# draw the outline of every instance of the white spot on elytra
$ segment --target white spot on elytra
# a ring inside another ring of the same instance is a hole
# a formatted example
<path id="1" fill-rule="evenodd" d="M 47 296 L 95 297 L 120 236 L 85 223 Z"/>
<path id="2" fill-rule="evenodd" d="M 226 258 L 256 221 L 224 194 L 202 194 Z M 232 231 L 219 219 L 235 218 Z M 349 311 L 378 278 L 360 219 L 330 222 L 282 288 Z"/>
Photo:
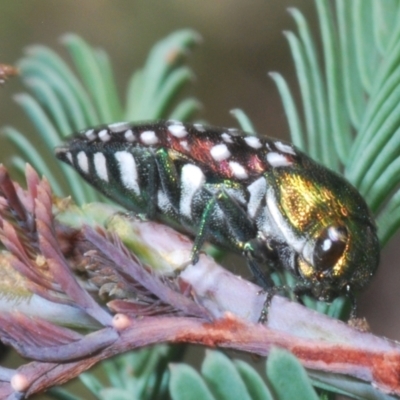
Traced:
<path id="1" fill-rule="evenodd" d="M 138 182 L 138 173 L 136 163 L 134 158 L 132 154 L 126 151 L 119 151 L 115 153 L 115 159 L 117 160 L 120 173 L 120 177 L 122 182 L 127 189 L 134 190 L 135 194 L 140 195 L 140 188 Z"/>
<path id="2" fill-rule="evenodd" d="M 181 175 L 181 189 L 180 210 L 181 214 L 190 218 L 191 218 L 191 209 L 192 201 L 193 197 L 198 190 L 202 187 L 205 181 L 205 176 L 200 168 L 192 164 L 187 164 L 182 168 Z"/>
<path id="3" fill-rule="evenodd" d="M 222 138 L 224 142 L 229 143 L 233 143 L 233 141 L 231 135 L 230 135 L 227 133 L 223 133 L 221 134 L 221 138 Z"/>
<path id="4" fill-rule="evenodd" d="M 115 133 L 119 133 L 129 129 L 130 125 L 129 123 L 125 122 L 118 122 L 110 124 L 109 123 L 108 127 L 111 131 Z"/>
<path id="5" fill-rule="evenodd" d="M 229 164 L 231 170 L 234 176 L 239 179 L 247 179 L 248 177 L 248 175 L 245 169 L 242 165 L 237 162 L 231 161 Z"/>
<path id="6" fill-rule="evenodd" d="M 254 136 L 245 136 L 244 139 L 247 145 L 255 149 L 258 149 L 262 147 L 262 145 L 259 138 L 258 138 Z"/>
<path id="7" fill-rule="evenodd" d="M 274 152 L 269 152 L 267 155 L 267 160 L 269 164 L 273 167 L 282 167 L 289 166 L 292 164 L 284 155 Z"/>
<path id="8" fill-rule="evenodd" d="M 140 137 L 142 141 L 145 145 L 153 145 L 157 143 L 158 143 L 158 138 L 155 133 L 156 132 L 152 131 L 148 130 L 150 131 L 145 131 L 140 134 Z"/>
<path id="9" fill-rule="evenodd" d="M 89 130 L 85 132 L 85 135 L 89 141 L 92 141 L 96 139 L 96 134 L 94 133 L 94 129 L 89 129 Z"/>
<path id="10" fill-rule="evenodd" d="M 192 126 L 194 126 L 196 130 L 200 132 L 204 132 L 206 131 L 205 127 L 201 124 L 200 123 L 196 123 Z"/>
<path id="11" fill-rule="evenodd" d="M 285 153 L 289 154 L 296 155 L 296 154 L 294 150 L 290 145 L 282 143 L 283 142 L 277 141 L 275 143 L 276 148 L 282 152 Z"/>
<path id="12" fill-rule="evenodd" d="M 171 211 L 172 207 L 171 203 L 167 196 L 162 190 L 158 190 L 157 195 L 157 204 L 161 211 L 162 211 L 165 213 L 167 213 Z"/>
<path id="13" fill-rule="evenodd" d="M 80 151 L 77 155 L 77 160 L 79 168 L 84 172 L 87 173 L 89 172 L 89 167 L 88 158 L 85 152 L 84 151 Z"/>
<path id="14" fill-rule="evenodd" d="M 125 139 L 129 142 L 133 142 L 137 139 L 136 138 L 132 130 L 130 129 L 128 129 L 125 133 L 124 135 Z"/>
<path id="15" fill-rule="evenodd" d="M 182 140 L 181 142 L 180 140 L 180 144 L 182 147 L 183 148 L 187 151 L 190 151 L 190 148 L 188 142 L 186 140 Z"/>
<path id="16" fill-rule="evenodd" d="M 103 153 L 99 152 L 98 152 L 94 154 L 94 164 L 95 170 L 99 178 L 103 180 L 108 182 L 108 174 L 106 162 L 106 159 Z"/>
<path id="17" fill-rule="evenodd" d="M 219 144 L 214 146 L 213 146 L 210 151 L 210 153 L 212 157 L 215 161 L 222 161 L 230 157 L 231 155 L 226 145 L 224 144 Z"/>
<path id="18" fill-rule="evenodd" d="M 101 130 L 98 134 L 99 139 L 104 142 L 110 141 L 111 137 L 106 129 L 102 129 L 104 130 Z"/>
<path id="19" fill-rule="evenodd" d="M 266 181 L 264 177 L 261 177 L 248 186 L 247 189 L 250 193 L 250 197 L 247 206 L 247 212 L 250 217 L 254 217 L 259 209 L 261 202 L 264 197 L 266 193 L 267 187 Z"/>
<path id="20" fill-rule="evenodd" d="M 168 128 L 169 132 L 174 136 L 178 138 L 182 138 L 188 135 L 188 133 L 184 126 L 180 124 L 169 125 Z"/>

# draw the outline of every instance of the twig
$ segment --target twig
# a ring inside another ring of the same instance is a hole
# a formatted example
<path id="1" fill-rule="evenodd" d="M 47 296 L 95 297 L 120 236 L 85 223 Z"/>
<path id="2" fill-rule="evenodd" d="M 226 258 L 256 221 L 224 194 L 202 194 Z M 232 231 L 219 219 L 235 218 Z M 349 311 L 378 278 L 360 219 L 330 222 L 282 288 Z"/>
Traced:
<path id="1" fill-rule="evenodd" d="M 33 297 L 44 296 L 48 302 L 54 299 L 54 307 L 72 307 L 82 315 L 90 316 L 97 325 L 92 323 L 86 335 L 56 324 L 44 314 L 35 313 L 35 317 L 27 315 L 27 302 L 21 300 L 0 317 L 0 339 L 17 349 L 20 355 L 36 360 L 13 371 L 0 368 L 0 398 L 21 399 L 67 381 L 104 359 L 123 352 L 157 343 L 195 343 L 207 346 L 231 348 L 265 356 L 273 346 L 283 347 L 293 352 L 305 366 L 312 369 L 349 375 L 370 382 L 385 392 L 400 394 L 400 349 L 397 343 L 365 333 L 278 296 L 274 297 L 269 309 L 267 326 L 257 323 L 263 309 L 266 296 L 259 287 L 218 266 L 210 257 L 202 254 L 197 264 L 178 269 L 181 259 L 189 259 L 192 244 L 187 238 L 167 227 L 153 223 L 116 216 L 135 231 L 141 243 L 155 257 L 167 259 L 175 269 L 168 277 L 158 274 L 145 266 L 128 249 L 117 236 L 118 224 L 114 224 L 113 232 L 87 226 L 73 229 L 55 222 L 52 210 L 51 192 L 46 181 L 39 179 L 33 170 L 27 169 L 28 191 L 23 191 L 12 183 L 4 168 L 0 166 L 0 235 L 9 252 L 9 263 L 26 276 L 25 282 Z M 106 293 L 110 297 L 108 303 L 100 304 L 99 293 Z M 74 316 L 69 316 L 64 323 L 72 324 Z M 38 242 L 25 243 L 28 236 Z M 20 222 L 33 221 L 29 226 Z M 83 281 L 78 284 L 77 273 Z M 98 293 L 92 290 L 96 284 Z M 84 286 L 92 288 L 90 293 Z M 31 278 L 36 282 L 29 285 Z M 115 299 L 112 293 L 119 293 Z"/>

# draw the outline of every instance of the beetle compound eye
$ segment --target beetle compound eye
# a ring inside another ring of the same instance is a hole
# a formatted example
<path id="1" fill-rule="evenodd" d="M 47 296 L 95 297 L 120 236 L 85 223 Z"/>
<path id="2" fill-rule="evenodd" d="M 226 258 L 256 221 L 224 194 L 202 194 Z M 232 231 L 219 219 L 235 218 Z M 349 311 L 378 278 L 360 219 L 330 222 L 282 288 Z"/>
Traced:
<path id="1" fill-rule="evenodd" d="M 315 244 L 313 258 L 315 268 L 320 271 L 328 270 L 335 266 L 335 265 L 343 254 L 345 250 L 348 236 L 346 227 L 340 226 L 338 227 L 329 227 L 322 232 Z"/>

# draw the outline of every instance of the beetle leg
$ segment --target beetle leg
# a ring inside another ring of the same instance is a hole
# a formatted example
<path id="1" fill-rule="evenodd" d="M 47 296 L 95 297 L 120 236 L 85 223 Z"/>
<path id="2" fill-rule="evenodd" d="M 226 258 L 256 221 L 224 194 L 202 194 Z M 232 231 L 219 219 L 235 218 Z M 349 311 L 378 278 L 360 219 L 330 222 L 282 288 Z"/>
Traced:
<path id="1" fill-rule="evenodd" d="M 258 284 L 264 289 L 268 291 L 275 286 L 272 280 L 270 275 L 271 273 L 270 268 L 268 268 L 268 264 L 263 264 L 263 267 L 260 267 L 260 265 L 256 260 L 252 259 L 248 259 L 247 264 L 255 279 L 257 283 Z"/>
<path id="2" fill-rule="evenodd" d="M 192 260 L 194 264 L 198 259 L 198 254 L 205 241 L 212 235 L 218 242 L 219 237 L 224 239 L 223 245 L 226 247 L 233 247 L 238 251 L 243 252 L 245 244 L 247 241 L 256 236 L 257 230 L 253 222 L 248 216 L 243 208 L 239 205 L 235 199 L 231 196 L 223 188 L 216 190 L 209 184 L 209 189 L 215 191 L 206 204 L 200 218 L 200 223 L 196 231 L 197 233 L 192 252 Z"/>

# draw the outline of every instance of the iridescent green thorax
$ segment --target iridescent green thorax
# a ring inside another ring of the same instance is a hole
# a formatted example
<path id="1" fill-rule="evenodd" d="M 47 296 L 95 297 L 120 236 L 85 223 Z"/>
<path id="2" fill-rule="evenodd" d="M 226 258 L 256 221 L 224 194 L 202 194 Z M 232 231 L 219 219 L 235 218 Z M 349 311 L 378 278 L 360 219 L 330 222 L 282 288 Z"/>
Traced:
<path id="1" fill-rule="evenodd" d="M 250 267 L 260 284 L 267 288 L 273 285 L 269 275 L 275 270 L 287 269 L 300 278 L 300 290 L 306 290 L 315 297 L 328 300 L 338 295 L 363 288 L 376 270 L 379 256 L 379 245 L 373 220 L 366 204 L 355 188 L 340 176 L 319 165 L 291 145 L 278 140 L 249 136 L 235 129 L 211 128 L 198 124 L 191 125 L 173 121 L 134 125 L 127 123 L 117 123 L 81 132 L 66 145 L 57 149 L 57 157 L 73 166 L 85 179 L 102 192 L 134 212 L 146 215 L 150 219 L 161 220 L 195 236 L 192 261 L 196 262 L 198 253 L 206 239 L 246 255 Z"/>
<path id="2" fill-rule="evenodd" d="M 294 235 L 304 240 L 305 244 L 298 260 L 298 273 L 307 281 L 311 281 L 315 287 L 314 291 L 320 291 L 320 297 L 328 298 L 346 290 L 346 286 L 350 285 L 354 289 L 361 289 L 368 283 L 376 269 L 379 261 L 379 244 L 376 234 L 376 228 L 371 214 L 365 202 L 357 190 L 340 176 L 322 167 L 303 155 L 301 164 L 292 169 L 275 169 L 269 175 L 269 181 L 274 188 L 281 211 Z"/>

